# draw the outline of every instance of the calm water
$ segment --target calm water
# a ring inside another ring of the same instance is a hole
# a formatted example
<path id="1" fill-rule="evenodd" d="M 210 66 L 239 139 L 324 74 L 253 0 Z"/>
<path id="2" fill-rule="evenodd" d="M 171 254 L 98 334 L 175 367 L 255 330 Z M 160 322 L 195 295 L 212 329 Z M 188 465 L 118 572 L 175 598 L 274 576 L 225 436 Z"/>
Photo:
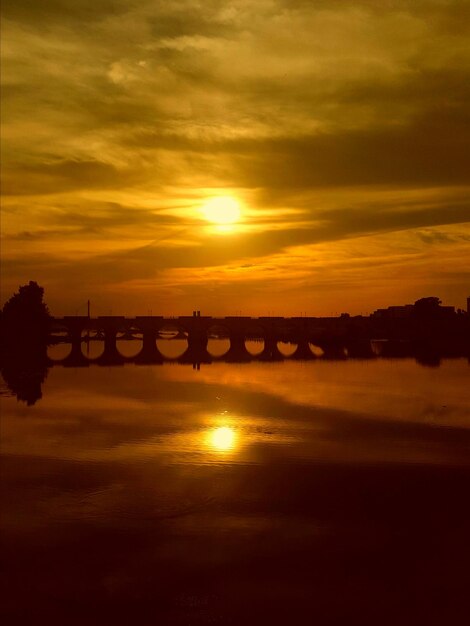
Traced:
<path id="1" fill-rule="evenodd" d="M 454 626 L 468 623 L 470 440 L 470 367 L 466 359 L 445 360 L 439 368 L 422 367 L 412 360 L 318 361 L 307 362 L 251 363 L 239 365 L 215 363 L 198 371 L 180 365 L 69 368 L 52 367 L 43 388 L 43 398 L 31 408 L 6 395 L 2 398 L 2 549 L 4 569 L 2 611 L 6 624 L 93 625 L 139 625 L 273 624 Z"/>

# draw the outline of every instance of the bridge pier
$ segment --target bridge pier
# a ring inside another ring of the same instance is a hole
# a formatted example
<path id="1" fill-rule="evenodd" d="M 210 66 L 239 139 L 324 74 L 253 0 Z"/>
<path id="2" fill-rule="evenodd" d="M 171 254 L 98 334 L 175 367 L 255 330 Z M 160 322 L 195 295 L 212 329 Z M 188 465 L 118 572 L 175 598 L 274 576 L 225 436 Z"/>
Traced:
<path id="1" fill-rule="evenodd" d="M 151 328 L 153 329 L 147 329 L 143 331 L 142 336 L 142 340 L 143 344 L 142 346 L 142 350 L 149 352 L 156 348 L 156 341 L 158 337 L 158 330 Z"/>
<path id="2" fill-rule="evenodd" d="M 274 336 L 266 336 L 264 339 L 264 348 L 258 358 L 260 360 L 267 360 L 271 361 L 276 360 L 276 361 L 283 360 L 284 357 L 279 350 L 277 344 L 278 338 Z"/>
<path id="3" fill-rule="evenodd" d="M 297 347 L 291 358 L 301 360 L 310 360 L 316 358 L 312 352 L 310 348 L 308 339 L 304 338 L 299 339 Z"/>
<path id="4" fill-rule="evenodd" d="M 71 354 L 75 356 L 79 353 L 81 354 L 82 334 L 82 328 L 74 328 L 70 330 L 69 335 L 70 342 L 72 347 Z"/>
<path id="5" fill-rule="evenodd" d="M 82 332 L 83 328 L 77 324 L 69 327 L 68 336 L 71 346 L 71 352 L 61 363 L 66 367 L 88 367 L 89 361 L 83 353 L 82 350 Z"/>
<path id="6" fill-rule="evenodd" d="M 323 342 L 319 344 L 324 352 L 323 359 L 339 360 L 343 360 L 347 358 L 345 351 L 345 346 L 341 343 L 335 341 L 331 342 Z"/>
<path id="7" fill-rule="evenodd" d="M 205 330 L 194 328 L 189 331 L 188 336 L 188 348 L 192 350 L 206 350 L 208 342 L 207 332 Z"/>
<path id="8" fill-rule="evenodd" d="M 148 328 L 143 331 L 142 339 L 143 337 L 143 344 L 141 350 L 136 357 L 136 363 L 141 364 L 160 364 L 164 362 L 164 358 L 158 349 L 156 342 L 158 337 L 158 331 L 153 328 Z"/>
<path id="9" fill-rule="evenodd" d="M 114 328 L 108 328 L 105 330 L 104 343 L 104 350 L 101 356 L 96 359 L 99 364 L 106 365 L 119 365 L 125 362 L 126 359 L 118 351 L 116 342 L 117 340 L 117 330 Z"/>
<path id="10" fill-rule="evenodd" d="M 101 365 L 119 365 L 125 362 L 126 360 L 119 352 L 116 345 L 117 333 L 125 328 L 126 329 L 125 318 L 121 316 L 98 316 L 98 326 L 104 333 L 104 352 L 96 361 Z"/>
<path id="11" fill-rule="evenodd" d="M 81 334 L 77 337 L 71 338 L 71 352 L 62 360 L 58 362 L 65 367 L 88 367 L 91 361 L 84 355 L 82 351 Z"/>
<path id="12" fill-rule="evenodd" d="M 199 369 L 199 365 L 202 363 L 210 364 L 213 360 L 213 357 L 209 353 L 205 347 L 198 346 L 193 344 L 192 346 L 188 346 L 188 349 L 176 360 L 180 363 L 185 364 L 193 364 L 193 366 L 196 366 L 195 369 Z"/>
<path id="13" fill-rule="evenodd" d="M 368 339 L 360 339 L 356 340 L 351 340 L 347 342 L 347 346 L 348 356 L 352 358 L 360 358 L 364 359 L 369 358 L 373 358 L 376 356 L 372 350 L 371 341 Z"/>
<path id="14" fill-rule="evenodd" d="M 245 335 L 238 333 L 234 333 L 230 335 L 230 347 L 228 351 L 224 356 L 224 360 L 234 362 L 243 362 L 251 360 L 252 358 L 250 354 L 246 348 L 245 341 Z"/>

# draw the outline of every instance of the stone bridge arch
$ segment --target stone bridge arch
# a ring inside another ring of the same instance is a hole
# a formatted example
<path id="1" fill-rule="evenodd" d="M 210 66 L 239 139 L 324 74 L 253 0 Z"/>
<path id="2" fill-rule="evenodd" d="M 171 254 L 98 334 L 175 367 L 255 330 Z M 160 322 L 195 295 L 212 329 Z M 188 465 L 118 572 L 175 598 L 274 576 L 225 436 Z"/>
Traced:
<path id="1" fill-rule="evenodd" d="M 231 332 L 230 325 L 226 324 L 223 320 L 213 319 L 211 324 L 207 326 L 207 351 L 212 358 L 216 359 L 224 357 L 229 353 L 232 346 Z"/>

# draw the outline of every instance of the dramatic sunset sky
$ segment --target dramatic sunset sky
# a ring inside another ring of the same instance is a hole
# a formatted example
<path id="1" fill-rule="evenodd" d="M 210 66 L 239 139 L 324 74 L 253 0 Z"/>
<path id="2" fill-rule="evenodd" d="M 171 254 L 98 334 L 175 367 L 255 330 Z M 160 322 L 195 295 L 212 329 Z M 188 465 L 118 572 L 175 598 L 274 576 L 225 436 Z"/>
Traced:
<path id="1" fill-rule="evenodd" d="M 369 312 L 377 307 L 411 302 L 422 296 L 439 295 L 445 303 L 463 307 L 470 290 L 470 2 L 464 0 L 107 0 L 3 0 L 3 104 L 2 301 L 32 278 L 45 287 L 47 301 L 54 314 L 83 313 L 89 297 L 95 314 L 190 314 L 193 309 L 216 314 L 322 314 Z"/>

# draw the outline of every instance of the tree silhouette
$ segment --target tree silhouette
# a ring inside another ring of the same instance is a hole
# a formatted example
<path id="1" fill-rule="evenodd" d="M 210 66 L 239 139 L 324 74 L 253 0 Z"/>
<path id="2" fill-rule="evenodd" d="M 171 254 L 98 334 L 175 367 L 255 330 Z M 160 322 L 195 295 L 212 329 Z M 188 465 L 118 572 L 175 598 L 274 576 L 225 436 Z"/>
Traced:
<path id="1" fill-rule="evenodd" d="M 2 354 L 0 364 L 0 370 L 6 384 L 18 399 L 32 405 L 42 397 L 41 386 L 45 379 L 48 371 L 47 354 L 47 347 L 50 321 L 51 317 L 48 309 L 43 300 L 44 289 L 35 282 L 31 280 L 28 285 L 20 286 L 19 291 L 12 296 L 5 304 L 1 313 L 1 334 Z"/>
<path id="2" fill-rule="evenodd" d="M 18 291 L 4 305 L 1 318 L 2 338 L 4 345 L 14 342 L 16 348 L 20 344 L 29 346 L 46 344 L 48 335 L 51 316 L 47 307 L 43 300 L 44 289 L 35 282 L 31 280 L 28 285 L 20 286 Z"/>
<path id="3" fill-rule="evenodd" d="M 10 392 L 16 396 L 17 400 L 24 402 L 29 406 L 34 405 L 38 400 L 42 398 L 42 386 L 48 374 L 47 357 L 46 350 L 39 350 L 37 349 L 26 354 L 22 352 L 7 356 L 4 361 L 0 363 L 0 372 Z"/>
<path id="4" fill-rule="evenodd" d="M 414 310 L 416 315 L 427 317 L 436 315 L 440 313 L 440 305 L 442 304 L 441 300 L 437 297 L 425 297 L 418 300 L 414 303 Z"/>

